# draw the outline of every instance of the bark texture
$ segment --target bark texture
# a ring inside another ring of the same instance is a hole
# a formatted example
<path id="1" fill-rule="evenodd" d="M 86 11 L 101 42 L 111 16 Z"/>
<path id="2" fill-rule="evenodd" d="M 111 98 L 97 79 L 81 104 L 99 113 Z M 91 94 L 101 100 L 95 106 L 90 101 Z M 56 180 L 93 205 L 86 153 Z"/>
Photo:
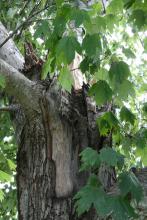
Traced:
<path id="1" fill-rule="evenodd" d="M 79 152 L 88 146 L 92 146 L 98 149 L 99 138 L 99 134 L 95 125 L 96 111 L 95 104 L 86 100 L 86 92 L 84 88 L 77 92 L 73 90 L 71 95 L 62 90 L 57 83 L 51 83 L 47 82 L 45 85 L 37 81 L 30 80 L 30 76 L 35 80 L 39 78 L 34 76 L 37 72 L 34 63 L 32 67 L 27 63 L 24 65 L 24 60 L 11 39 L 0 50 L 0 63 L 1 73 L 6 79 L 6 87 L 11 95 L 15 96 L 13 104 L 17 103 L 18 107 L 13 114 L 12 118 L 16 133 L 16 137 L 18 145 L 17 164 L 17 178 L 18 200 L 18 209 L 19 219 L 24 220 L 66 219 L 78 219 L 74 211 L 72 198 L 74 193 L 86 182 L 88 173 L 79 174 Z M 8 34 L 5 28 L 0 23 L 1 31 L 1 42 L 6 38 Z M 90 218 L 90 214 L 81 218 L 86 220 Z M 27 71 L 23 71 L 24 66 L 27 67 Z M 25 73 L 26 77 L 22 75 L 22 71 Z M 11 50 L 14 52 L 11 57 Z M 30 56 L 28 60 L 32 60 Z M 92 218 L 95 216 L 92 213 Z M 35 60 L 36 67 L 37 65 Z"/>
<path id="2" fill-rule="evenodd" d="M 74 92 L 70 95 L 64 92 L 55 84 L 46 91 L 43 89 L 40 104 L 41 113 L 35 113 L 30 116 L 24 112 L 21 114 L 25 122 L 21 133 L 17 160 L 17 181 L 18 193 L 19 215 L 19 219 L 28 220 L 54 219 L 55 220 L 62 219 L 66 220 L 71 219 L 78 219 L 74 212 L 72 198 L 73 194 L 86 182 L 88 173 L 84 173 L 80 174 L 78 171 L 80 162 L 79 161 L 79 154 L 86 146 L 92 146 L 97 149 L 99 148 L 100 137 L 96 127 L 95 118 L 96 120 L 96 112 L 92 111 L 88 113 L 87 108 L 87 103 L 85 97 L 84 91 Z M 86 216 L 80 219 L 91 219 L 94 217 Z"/>

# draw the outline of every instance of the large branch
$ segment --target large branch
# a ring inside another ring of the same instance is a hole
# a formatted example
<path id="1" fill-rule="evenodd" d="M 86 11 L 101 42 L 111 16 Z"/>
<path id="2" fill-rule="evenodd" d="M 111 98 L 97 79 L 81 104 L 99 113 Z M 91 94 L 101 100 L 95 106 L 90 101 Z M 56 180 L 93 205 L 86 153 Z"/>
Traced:
<path id="1" fill-rule="evenodd" d="M 8 64 L 4 60 L 0 59 L 0 75 L 1 75 L 5 78 L 6 84 L 6 91 L 11 95 L 15 96 L 18 100 L 23 106 L 23 107 L 31 110 L 32 109 L 39 109 L 36 107 L 38 107 L 39 91 L 37 91 L 36 87 L 34 82 L 33 82 L 27 78 L 16 69 Z"/>
<path id="2" fill-rule="evenodd" d="M 23 57 L 15 45 L 12 39 L 9 39 L 5 45 L 4 44 L 2 48 L 0 48 L 0 74 L 3 75 L 6 81 L 6 91 L 11 95 L 15 96 L 18 101 L 22 104 L 24 108 L 30 109 L 39 109 L 38 106 L 39 91 L 37 91 L 36 87 L 34 88 L 35 83 L 30 80 L 23 75 L 20 71 L 23 69 L 24 65 L 24 59 Z M 0 43 L 4 41 L 7 37 L 9 35 L 7 30 L 5 28 L 1 22 L 0 23 Z"/>
<path id="3" fill-rule="evenodd" d="M 1 49 L 0 47 L 0 58 L 4 60 L 9 64 L 18 70 L 22 70 L 24 65 L 24 59 L 23 57 L 15 45 L 12 39 L 9 39 Z M 8 31 L 6 29 L 0 21 L 0 44 L 5 41 L 5 40 L 9 35 Z"/>

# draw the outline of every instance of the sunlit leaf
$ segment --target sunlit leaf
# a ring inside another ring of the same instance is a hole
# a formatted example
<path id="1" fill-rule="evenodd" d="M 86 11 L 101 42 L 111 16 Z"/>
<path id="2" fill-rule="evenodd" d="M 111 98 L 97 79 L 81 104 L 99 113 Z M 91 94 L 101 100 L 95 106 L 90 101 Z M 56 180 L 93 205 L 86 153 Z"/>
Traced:
<path id="1" fill-rule="evenodd" d="M 15 171 L 16 167 L 16 165 L 12 160 L 8 159 L 7 161 L 10 168 L 10 169 Z"/>
<path id="2" fill-rule="evenodd" d="M 9 181 L 7 182 L 11 181 L 11 175 L 10 175 L 7 173 L 1 170 L 0 171 L 0 181 L 2 182 Z"/>
<path id="3" fill-rule="evenodd" d="M 71 90 L 73 83 L 73 79 L 71 73 L 67 67 L 63 67 L 60 72 L 59 78 L 58 79 L 61 84 L 63 88 L 69 92 L 71 92 Z"/>

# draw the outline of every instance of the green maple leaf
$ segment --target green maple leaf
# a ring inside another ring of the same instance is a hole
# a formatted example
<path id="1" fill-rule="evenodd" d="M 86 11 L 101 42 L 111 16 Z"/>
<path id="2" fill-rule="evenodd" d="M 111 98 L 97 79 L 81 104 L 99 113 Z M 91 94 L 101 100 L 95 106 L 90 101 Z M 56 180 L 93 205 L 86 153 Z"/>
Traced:
<path id="1" fill-rule="evenodd" d="M 79 215 L 83 214 L 83 213 L 88 211 L 92 206 L 93 204 L 97 211 L 98 209 L 99 214 L 103 215 L 107 213 L 107 210 L 105 210 L 106 204 L 106 199 L 105 201 L 106 196 L 105 192 L 100 188 L 94 186 L 88 185 L 87 185 L 81 189 L 76 195 L 74 198 L 76 201 L 75 206 L 77 210 L 78 214 Z"/>
<path id="2" fill-rule="evenodd" d="M 135 120 L 135 116 L 129 109 L 124 106 L 121 108 L 120 115 L 120 117 L 122 121 L 129 122 L 133 125 L 134 125 Z"/>
<path id="3" fill-rule="evenodd" d="M 115 166 L 121 162 L 122 163 L 124 163 L 124 156 L 117 152 L 112 149 L 113 148 L 108 147 L 106 148 L 104 148 L 100 150 L 100 158 L 101 162 L 105 162 L 108 166 Z"/>
<path id="4" fill-rule="evenodd" d="M 59 63 L 63 63 L 70 64 L 73 60 L 75 57 L 75 52 L 81 53 L 81 48 L 79 43 L 76 38 L 72 36 L 69 37 L 65 36 L 67 37 L 63 37 L 58 43 L 56 49 L 56 58 Z"/>
<path id="5" fill-rule="evenodd" d="M 105 82 L 108 78 L 108 71 L 106 69 L 102 68 L 101 68 L 94 74 L 96 75 L 94 75 L 97 80 L 105 80 Z"/>
<path id="6" fill-rule="evenodd" d="M 69 92 L 71 92 L 71 90 L 73 83 L 73 79 L 71 73 L 68 68 L 69 67 L 63 67 L 60 72 L 59 78 L 58 79 L 63 88 Z"/>
<path id="7" fill-rule="evenodd" d="M 7 181 L 10 182 L 12 177 L 11 175 L 1 170 L 0 171 L 0 181 L 3 182 Z"/>
<path id="8" fill-rule="evenodd" d="M 116 86 L 120 86 L 117 84 L 120 84 L 129 77 L 130 73 L 130 72 L 128 64 L 124 63 L 126 62 L 120 61 L 118 62 L 113 62 L 111 65 L 109 72 L 109 77 L 110 81 L 114 87 L 115 88 Z"/>
<path id="9" fill-rule="evenodd" d="M 86 22 L 84 26 L 85 26 L 86 30 L 86 33 L 91 34 L 96 34 L 98 31 L 99 30 L 100 32 L 104 32 L 106 28 L 106 21 L 105 17 L 99 16 L 95 16 L 97 17 L 91 18 L 91 21 L 90 22 Z"/>
<path id="10" fill-rule="evenodd" d="M 115 115 L 111 112 L 107 112 L 105 113 L 97 119 L 98 127 L 101 135 L 105 135 L 103 136 L 107 135 L 108 131 L 109 133 L 112 128 L 114 129 L 112 130 L 119 130 L 119 122 Z"/>
<path id="11" fill-rule="evenodd" d="M 101 185 L 100 181 L 99 180 L 98 175 L 94 174 L 91 174 L 89 178 L 88 179 L 87 185 L 89 185 L 95 187 L 100 187 Z"/>
<path id="12" fill-rule="evenodd" d="M 106 81 L 102 80 L 99 80 L 98 82 L 91 87 L 89 91 L 89 95 L 93 96 L 91 95 L 93 95 L 95 100 L 98 105 L 104 104 L 109 101 L 111 100 L 112 96 L 112 91 L 110 87 L 109 86 Z"/>
<path id="13" fill-rule="evenodd" d="M 132 218 L 133 216 L 133 219 L 137 217 L 137 216 L 134 212 L 133 208 L 130 206 L 129 201 L 124 198 L 123 198 L 120 196 L 116 196 L 114 197 L 109 197 L 107 200 L 107 205 L 112 217 L 113 217 L 114 220 L 129 220 L 131 216 Z"/>
<path id="14" fill-rule="evenodd" d="M 96 150 L 94 150 L 91 148 L 86 148 L 85 150 L 80 153 L 81 160 L 82 164 L 80 170 L 80 171 L 87 170 L 91 169 L 92 168 L 98 167 L 100 165 L 100 161 L 99 156 Z"/>
<path id="15" fill-rule="evenodd" d="M 107 13 L 109 14 L 113 13 L 111 14 L 120 13 L 121 13 L 123 9 L 124 4 L 123 0 L 118 0 L 120 1 L 116 0 L 112 0 L 109 5 L 107 9 Z"/>
<path id="16" fill-rule="evenodd" d="M 54 23 L 54 33 L 59 36 L 61 37 L 65 30 L 66 26 L 66 21 L 65 17 L 60 15 L 61 16 L 57 16 L 55 19 L 53 25 Z"/>
<path id="17" fill-rule="evenodd" d="M 83 10 L 80 10 L 76 8 L 75 10 L 75 8 L 71 11 L 70 18 L 70 19 L 75 21 L 75 26 L 78 27 L 82 24 L 86 22 L 90 23 L 88 22 L 90 22 L 90 18 L 87 11 Z"/>
<path id="18" fill-rule="evenodd" d="M 102 48 L 99 34 L 95 34 L 89 35 L 90 34 L 86 35 L 83 41 L 82 45 L 82 49 L 85 50 L 86 53 L 88 57 L 95 57 L 96 55 L 97 53 L 97 55 L 101 54 Z"/>
<path id="19" fill-rule="evenodd" d="M 41 36 L 42 36 L 42 34 L 46 36 L 48 35 L 49 29 L 49 25 L 47 20 L 43 20 L 45 21 L 42 21 L 39 23 L 37 28 L 34 34 L 34 38 L 36 39 Z"/>
<path id="20" fill-rule="evenodd" d="M 53 22 L 54 30 L 54 32 L 57 36 L 62 37 L 64 32 L 65 32 L 67 22 L 68 22 L 71 9 L 71 7 L 69 5 L 65 4 L 62 6 L 62 0 L 57 0 L 59 1 L 55 3 L 57 3 L 58 10 L 59 9 Z"/>
<path id="21" fill-rule="evenodd" d="M 96 72 L 97 70 L 100 66 L 100 60 L 98 59 L 94 61 L 94 60 L 88 57 L 85 57 L 80 64 L 80 68 L 83 74 L 84 73 L 87 71 L 91 72 L 90 73 L 90 74 L 94 74 L 95 70 Z"/>
<path id="22" fill-rule="evenodd" d="M 118 19 L 116 15 L 114 14 L 107 14 L 105 17 L 107 29 L 111 32 L 113 31 L 114 27 L 118 22 Z"/>
<path id="23" fill-rule="evenodd" d="M 115 86 L 114 93 L 118 94 L 118 98 L 123 100 L 127 100 L 129 95 L 131 96 L 135 96 L 134 84 L 128 80 L 124 80 L 122 83 Z"/>
<path id="24" fill-rule="evenodd" d="M 146 148 L 147 144 L 147 129 L 145 128 L 140 128 L 140 130 L 135 133 L 134 139 L 134 143 L 135 143 L 137 147 L 141 149 Z"/>
<path id="25" fill-rule="evenodd" d="M 133 198 L 138 202 L 140 201 L 143 195 L 143 191 L 141 186 L 136 176 L 131 172 L 129 173 L 130 172 L 126 172 L 122 173 L 119 177 L 119 187 L 121 191 L 121 193 L 124 197 L 125 196 L 129 193 L 131 193 L 132 198 Z"/>
<path id="26" fill-rule="evenodd" d="M 145 25 L 146 15 L 144 11 L 140 9 L 136 9 L 138 10 L 134 10 L 132 14 L 132 16 L 130 16 L 130 20 L 134 22 L 134 23 L 138 28 L 139 29 L 140 29 Z"/>
<path id="27" fill-rule="evenodd" d="M 106 136 L 111 129 L 111 127 L 108 121 L 102 118 L 98 118 L 100 119 L 97 119 L 97 121 L 100 132 L 101 135 Z"/>

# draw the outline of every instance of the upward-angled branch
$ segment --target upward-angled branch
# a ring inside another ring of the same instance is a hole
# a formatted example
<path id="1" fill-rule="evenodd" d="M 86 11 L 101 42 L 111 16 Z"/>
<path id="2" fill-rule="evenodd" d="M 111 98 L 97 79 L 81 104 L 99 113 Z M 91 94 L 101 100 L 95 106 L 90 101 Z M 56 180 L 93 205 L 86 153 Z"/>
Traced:
<path id="1" fill-rule="evenodd" d="M 38 100 L 40 93 L 40 88 L 36 86 L 33 86 L 36 84 L 24 76 L 21 72 L 21 71 L 24 67 L 24 59 L 23 57 L 17 48 L 12 39 L 11 39 L 1 48 L 0 49 L 0 74 L 3 75 L 6 81 L 6 91 L 11 95 L 15 96 L 16 98 L 23 107 L 28 110 L 39 110 L 39 104 Z M 8 33 L 5 27 L 0 22 L 0 43 L 7 38 L 8 34 Z"/>
<path id="2" fill-rule="evenodd" d="M 24 59 L 22 55 L 19 51 L 15 44 L 14 43 L 12 39 L 11 39 L 1 48 L 0 49 L 0 58 L 4 60 L 10 65 L 14 67 L 14 68 L 18 70 L 22 70 L 24 66 Z M 6 40 L 9 35 L 8 32 L 1 22 L 0 23 L 0 44 Z"/>
<path id="3" fill-rule="evenodd" d="M 15 68 L 11 66 L 2 59 L 0 59 L 0 76 L 1 74 L 4 78 L 6 82 L 6 91 L 11 95 L 15 96 L 21 105 L 22 104 L 25 109 L 30 110 L 34 110 L 39 109 L 39 102 L 38 102 L 40 95 L 39 93 L 40 91 L 36 89 L 35 85 L 36 84 L 27 78 L 16 69 Z"/>

